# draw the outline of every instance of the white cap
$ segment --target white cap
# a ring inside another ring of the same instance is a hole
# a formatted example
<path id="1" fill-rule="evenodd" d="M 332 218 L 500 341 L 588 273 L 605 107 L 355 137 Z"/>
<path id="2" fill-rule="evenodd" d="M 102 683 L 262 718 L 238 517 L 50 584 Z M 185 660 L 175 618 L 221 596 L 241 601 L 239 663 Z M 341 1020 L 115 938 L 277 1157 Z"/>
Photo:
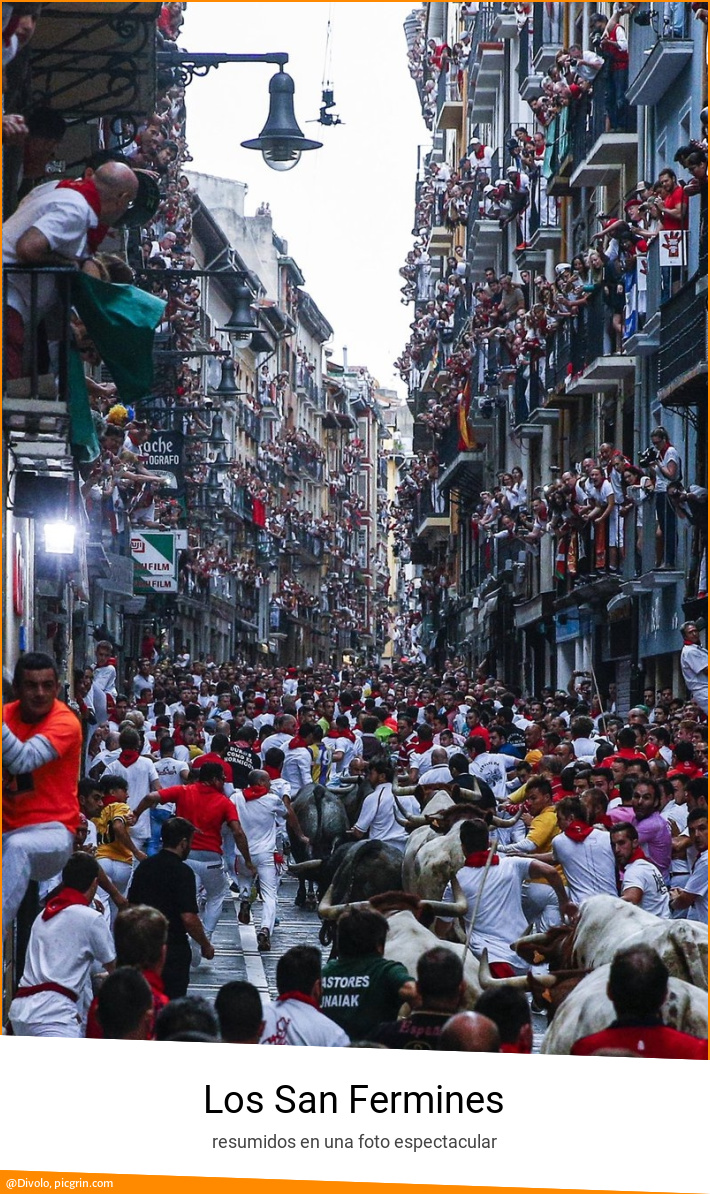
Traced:
<path id="1" fill-rule="evenodd" d="M 453 777 L 448 766 L 444 765 L 438 765 L 426 771 L 423 775 L 419 777 L 419 783 L 426 786 L 438 784 L 448 784 L 453 782 Z"/>
<path id="2" fill-rule="evenodd" d="M 559 275 L 563 272 L 571 270 L 571 264 L 567 263 L 559 263 L 555 268 L 555 274 Z"/>

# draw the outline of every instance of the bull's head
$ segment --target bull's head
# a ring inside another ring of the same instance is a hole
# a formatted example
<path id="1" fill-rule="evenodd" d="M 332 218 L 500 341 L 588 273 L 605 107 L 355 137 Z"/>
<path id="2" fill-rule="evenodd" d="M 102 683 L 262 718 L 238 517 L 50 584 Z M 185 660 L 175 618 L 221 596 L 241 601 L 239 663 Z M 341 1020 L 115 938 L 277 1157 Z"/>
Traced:
<path id="1" fill-rule="evenodd" d="M 590 971 L 581 969 L 575 970 L 564 970 L 560 972 L 536 975 L 530 972 L 526 974 L 507 978 L 495 978 L 491 972 L 486 948 L 481 953 L 479 964 L 479 981 L 482 988 L 486 989 L 498 986 L 511 986 L 528 991 L 532 994 L 534 1003 L 540 1010 L 546 1011 L 551 1018 L 562 1002 Z"/>
<path id="2" fill-rule="evenodd" d="M 572 925 L 559 925 L 551 928 L 543 933 L 532 934 L 522 938 L 512 944 L 511 948 L 522 958 L 530 964 L 548 963 L 550 969 L 556 972 L 572 969 L 574 960 L 574 930 Z"/>

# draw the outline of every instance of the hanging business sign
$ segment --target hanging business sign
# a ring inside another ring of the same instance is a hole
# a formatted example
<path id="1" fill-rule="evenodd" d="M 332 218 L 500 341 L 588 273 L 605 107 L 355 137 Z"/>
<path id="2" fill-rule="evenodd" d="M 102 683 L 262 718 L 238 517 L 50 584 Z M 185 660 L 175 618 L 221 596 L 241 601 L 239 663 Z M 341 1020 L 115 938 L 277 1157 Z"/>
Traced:
<path id="1" fill-rule="evenodd" d="M 178 535 L 174 532 L 145 532 L 131 532 L 131 554 L 134 565 L 134 593 L 141 594 L 151 592 L 174 593 L 178 589 L 177 579 Z"/>
<path id="2" fill-rule="evenodd" d="M 162 492 L 164 496 L 183 497 L 185 490 L 184 461 L 184 434 L 180 431 L 156 431 L 140 449 L 140 456 L 146 468 L 168 478 L 169 483 Z"/>

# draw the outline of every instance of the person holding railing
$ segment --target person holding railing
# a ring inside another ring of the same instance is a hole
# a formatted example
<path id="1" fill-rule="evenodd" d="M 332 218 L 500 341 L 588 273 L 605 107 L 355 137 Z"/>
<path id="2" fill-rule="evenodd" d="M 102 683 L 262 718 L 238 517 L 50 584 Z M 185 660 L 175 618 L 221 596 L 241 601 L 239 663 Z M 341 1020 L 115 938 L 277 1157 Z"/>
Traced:
<path id="1" fill-rule="evenodd" d="M 619 560 L 618 548 L 609 546 L 609 535 L 610 521 L 615 510 L 615 500 L 613 487 L 606 478 L 602 468 L 596 466 L 591 469 L 585 488 L 587 495 L 587 505 L 580 515 L 593 528 L 594 552 L 594 566 L 596 571 L 602 571 L 606 568 L 612 572 L 617 572 Z"/>
<path id="2" fill-rule="evenodd" d="M 656 537 L 656 567 L 661 568 L 671 568 L 675 566 L 676 554 L 677 522 L 675 510 L 668 498 L 668 487 L 673 482 L 681 480 L 682 472 L 681 458 L 677 450 L 670 442 L 668 433 L 664 427 L 658 426 L 651 434 L 652 450 L 656 457 L 650 465 L 650 470 L 655 479 L 657 528 Z"/>
<path id="3" fill-rule="evenodd" d="M 108 230 L 126 211 L 138 194 L 138 180 L 132 169 L 122 162 L 106 161 L 88 178 L 46 184 L 32 191 L 3 226 L 3 266 L 28 267 L 28 273 L 10 273 L 6 284 L 7 305 L 5 321 L 5 372 L 9 379 L 23 376 L 27 324 L 32 317 L 38 324 L 49 312 L 57 298 L 55 279 L 42 274 L 36 281 L 36 305 L 33 311 L 32 286 L 29 274 L 30 267 L 47 266 L 79 268 L 87 256 L 96 249 Z"/>

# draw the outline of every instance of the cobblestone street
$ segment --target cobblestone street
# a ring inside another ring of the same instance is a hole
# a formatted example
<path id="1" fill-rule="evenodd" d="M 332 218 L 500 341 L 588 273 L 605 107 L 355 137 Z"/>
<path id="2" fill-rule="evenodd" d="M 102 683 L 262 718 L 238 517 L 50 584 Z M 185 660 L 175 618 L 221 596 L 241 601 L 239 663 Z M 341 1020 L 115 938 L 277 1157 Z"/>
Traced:
<path id="1" fill-rule="evenodd" d="M 297 889 L 297 881 L 287 876 L 281 885 L 278 908 L 279 923 L 272 936 L 272 948 L 269 954 L 259 954 L 256 942 L 256 930 L 259 926 L 261 905 L 258 899 L 253 906 L 256 922 L 244 927 L 237 922 L 238 900 L 236 896 L 225 902 L 219 923 L 213 939 L 217 955 L 211 963 L 203 962 L 199 970 L 192 971 L 189 993 L 202 995 L 213 1000 L 221 985 L 228 981 L 238 979 L 247 980 L 254 984 L 265 997 L 274 998 L 276 994 L 275 973 L 278 960 L 286 950 L 295 945 L 304 944 L 318 945 L 319 920 L 316 912 L 296 908 L 293 903 Z"/>

